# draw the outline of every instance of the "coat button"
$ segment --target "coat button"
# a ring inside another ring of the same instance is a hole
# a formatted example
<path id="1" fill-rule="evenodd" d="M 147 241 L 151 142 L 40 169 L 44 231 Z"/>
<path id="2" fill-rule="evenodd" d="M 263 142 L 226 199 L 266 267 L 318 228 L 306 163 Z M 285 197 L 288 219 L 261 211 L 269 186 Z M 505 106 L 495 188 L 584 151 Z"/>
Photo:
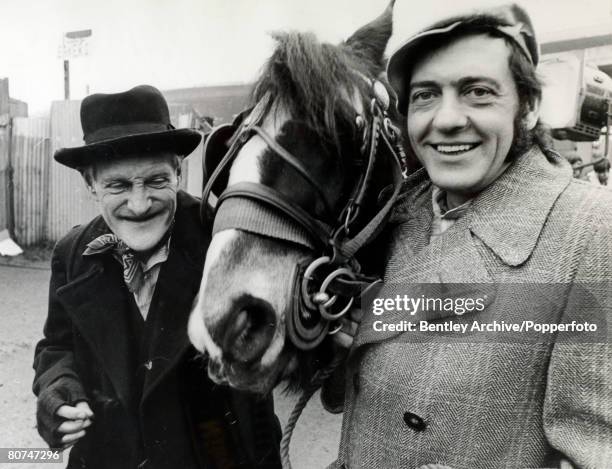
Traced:
<path id="1" fill-rule="evenodd" d="M 426 422 L 419 416 L 413 413 L 409 412 L 405 412 L 403 418 L 407 426 L 418 432 L 425 430 L 427 426 Z"/>
<path id="2" fill-rule="evenodd" d="M 352 379 L 354 392 L 357 393 L 359 392 L 360 388 L 360 380 L 359 375 L 358 373 L 354 373 Z"/>

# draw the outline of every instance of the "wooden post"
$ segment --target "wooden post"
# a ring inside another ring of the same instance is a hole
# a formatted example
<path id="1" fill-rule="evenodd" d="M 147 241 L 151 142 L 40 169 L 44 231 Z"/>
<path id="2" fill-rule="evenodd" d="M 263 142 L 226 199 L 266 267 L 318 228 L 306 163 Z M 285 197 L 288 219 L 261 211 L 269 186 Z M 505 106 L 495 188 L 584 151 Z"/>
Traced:
<path id="1" fill-rule="evenodd" d="M 0 79 L 0 205 L 0 231 L 7 228 L 12 237 L 14 228 L 13 203 L 13 192 L 12 165 L 10 151 L 10 143 L 11 137 L 10 126 L 11 122 L 10 117 L 10 109 L 9 86 L 8 78 Z"/>
<path id="2" fill-rule="evenodd" d="M 69 66 L 69 60 L 65 59 L 67 60 L 64 60 L 64 90 L 65 100 L 69 100 L 70 98 L 70 87 Z"/>

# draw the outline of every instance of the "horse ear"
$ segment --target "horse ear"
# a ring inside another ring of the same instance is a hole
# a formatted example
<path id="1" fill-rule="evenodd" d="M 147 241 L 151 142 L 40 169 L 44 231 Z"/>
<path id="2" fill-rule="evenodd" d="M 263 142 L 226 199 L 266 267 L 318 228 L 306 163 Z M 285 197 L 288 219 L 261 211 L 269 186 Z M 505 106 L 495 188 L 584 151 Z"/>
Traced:
<path id="1" fill-rule="evenodd" d="M 382 14 L 374 20 L 358 29 L 355 33 L 345 41 L 345 45 L 358 55 L 370 60 L 374 64 L 380 68 L 384 68 L 384 54 L 387 43 L 392 34 L 393 24 L 393 7 L 396 0 L 391 0 L 389 4 Z"/>

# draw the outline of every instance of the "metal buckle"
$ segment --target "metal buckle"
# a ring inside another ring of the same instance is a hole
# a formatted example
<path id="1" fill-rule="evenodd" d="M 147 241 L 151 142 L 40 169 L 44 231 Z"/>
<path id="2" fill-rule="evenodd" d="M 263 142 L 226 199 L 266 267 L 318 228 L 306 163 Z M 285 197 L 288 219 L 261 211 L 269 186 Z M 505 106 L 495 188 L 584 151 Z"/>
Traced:
<path id="1" fill-rule="evenodd" d="M 329 264 L 331 260 L 329 256 L 322 256 L 312 261 L 305 270 L 301 285 L 301 292 L 303 300 L 305 304 L 308 309 L 314 310 L 318 309 L 318 305 L 312 302 L 311 298 L 311 294 L 308 290 L 309 283 L 314 277 L 314 272 L 320 267 L 326 264 Z"/>
<path id="2" fill-rule="evenodd" d="M 333 294 L 330 299 L 323 303 L 318 305 L 318 308 L 321 316 L 329 321 L 334 321 L 345 315 L 351 307 L 354 301 L 354 297 L 350 297 L 347 303 L 340 312 L 333 314 L 328 309 L 338 300 L 338 295 Z M 324 280 L 321 285 L 319 292 L 329 295 L 326 290 L 334 279 L 343 275 L 353 280 L 356 278 L 356 277 L 353 271 L 347 268 L 338 268 L 329 274 Z"/>

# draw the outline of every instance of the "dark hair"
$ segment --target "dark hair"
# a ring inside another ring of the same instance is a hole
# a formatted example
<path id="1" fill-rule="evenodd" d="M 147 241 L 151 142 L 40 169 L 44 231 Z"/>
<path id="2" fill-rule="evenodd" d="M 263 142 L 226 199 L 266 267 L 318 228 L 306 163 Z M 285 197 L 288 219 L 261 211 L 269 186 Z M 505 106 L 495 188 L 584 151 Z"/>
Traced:
<path id="1" fill-rule="evenodd" d="M 342 96 L 341 90 L 356 91 L 365 104 L 369 102 L 370 88 L 366 80 L 357 79 L 358 73 L 367 76 L 377 76 L 374 72 L 375 64 L 369 62 L 363 57 L 357 55 L 348 48 L 319 42 L 312 33 L 275 33 L 273 37 L 276 43 L 275 51 L 264 67 L 260 77 L 251 94 L 251 105 L 254 105 L 269 93 L 295 119 L 303 121 L 321 138 L 338 145 L 338 124 L 343 122 L 353 127 L 355 112 L 353 104 Z M 369 109 L 365 106 L 365 114 L 369 113 Z"/>
<path id="2" fill-rule="evenodd" d="M 524 128 L 523 117 L 542 99 L 542 83 L 536 72 L 536 68 L 518 44 L 507 36 L 495 29 L 495 27 L 505 25 L 498 18 L 485 15 L 479 15 L 468 19 L 447 34 L 432 37 L 425 48 L 416 54 L 411 69 L 407 70 L 407 75 L 411 75 L 414 67 L 431 54 L 457 40 L 465 37 L 477 35 L 486 35 L 504 40 L 510 51 L 508 65 L 516 86 L 519 99 L 519 110 L 515 122 L 515 140 L 509 155 L 510 159 L 518 157 L 536 143 L 544 153 L 552 147 L 552 138 L 549 130 L 539 119 L 533 129 L 529 130 Z M 410 80 L 406 80 L 406 86 L 409 86 Z"/>
<path id="3" fill-rule="evenodd" d="M 503 37 L 510 49 L 509 64 L 509 68 L 517 88 L 519 100 L 519 111 L 515 125 L 515 131 L 519 132 L 525 116 L 533 106 L 540 102 L 542 98 L 542 83 L 536 72 L 536 68 L 525 55 L 518 45 L 506 37 Z M 514 148 L 510 156 L 517 157 L 524 153 L 527 149 L 536 144 L 545 152 L 553 147 L 552 138 L 549 128 L 542 123 L 539 118 L 534 128 L 526 132 L 527 141 L 522 142 L 518 141 L 514 143 L 520 148 Z"/>

